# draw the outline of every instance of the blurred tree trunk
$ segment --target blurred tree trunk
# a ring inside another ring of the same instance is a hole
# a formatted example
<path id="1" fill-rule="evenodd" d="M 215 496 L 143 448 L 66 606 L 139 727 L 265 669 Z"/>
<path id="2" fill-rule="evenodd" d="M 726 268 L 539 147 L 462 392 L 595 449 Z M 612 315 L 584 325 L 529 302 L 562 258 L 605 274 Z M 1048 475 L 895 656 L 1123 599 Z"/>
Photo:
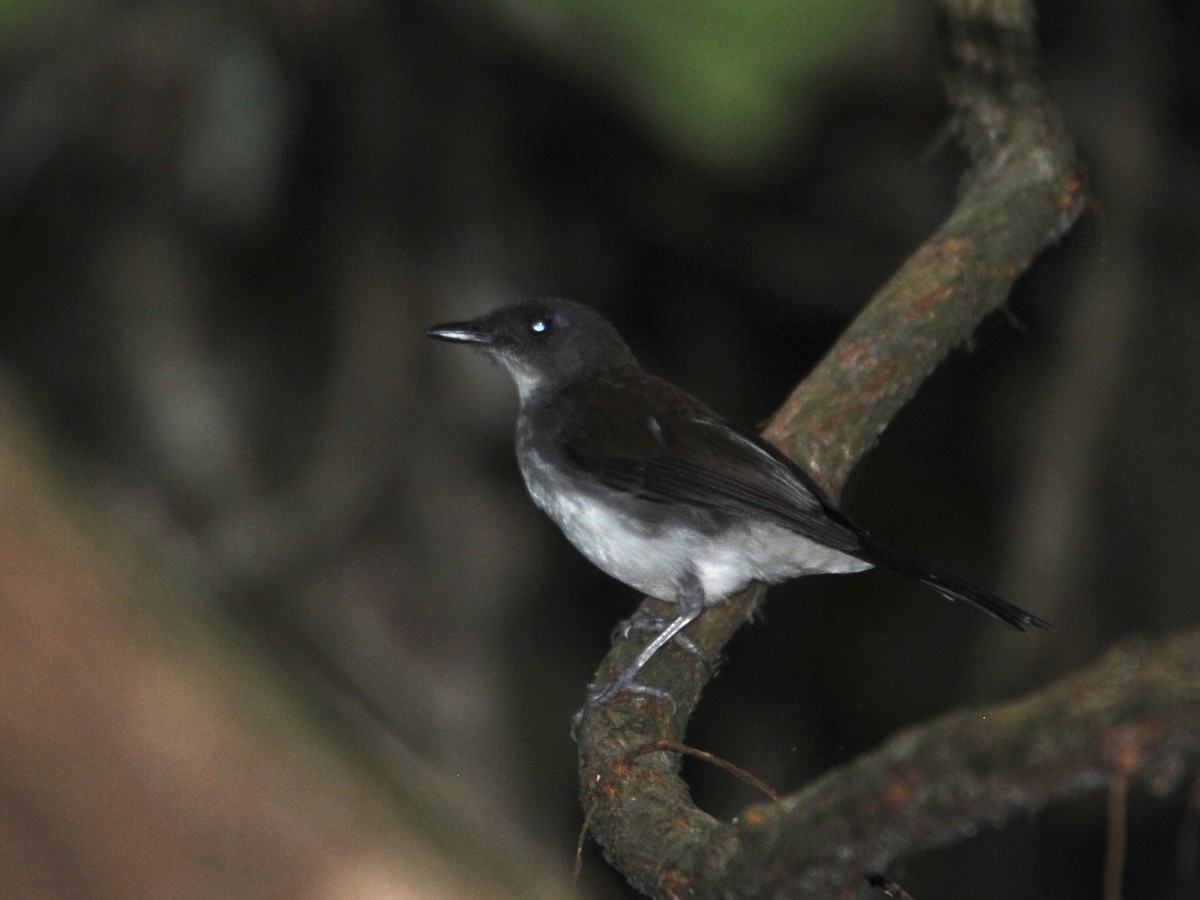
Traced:
<path id="1" fill-rule="evenodd" d="M 206 606 L 143 559 L 129 536 L 113 530 L 96 513 L 89 485 L 56 480 L 40 441 L 19 418 L 11 389 L 0 399 L 0 762 L 0 893 L 4 897 L 166 898 L 531 897 L 559 896 L 540 864 L 527 848 L 503 847 L 505 830 L 470 824 L 466 806 L 414 761 L 399 784 L 384 784 L 337 746 L 317 715 L 286 687 L 276 672 L 202 611 Z"/>

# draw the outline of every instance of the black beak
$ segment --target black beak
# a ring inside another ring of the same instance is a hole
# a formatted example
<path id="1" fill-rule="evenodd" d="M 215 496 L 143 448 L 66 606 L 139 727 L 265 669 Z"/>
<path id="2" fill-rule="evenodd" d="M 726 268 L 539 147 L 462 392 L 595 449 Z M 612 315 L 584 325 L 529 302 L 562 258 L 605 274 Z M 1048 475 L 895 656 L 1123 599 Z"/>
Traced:
<path id="1" fill-rule="evenodd" d="M 446 341 L 480 344 L 491 344 L 495 339 L 495 334 L 481 326 L 477 321 L 447 323 L 430 328 L 425 331 L 425 336 Z"/>

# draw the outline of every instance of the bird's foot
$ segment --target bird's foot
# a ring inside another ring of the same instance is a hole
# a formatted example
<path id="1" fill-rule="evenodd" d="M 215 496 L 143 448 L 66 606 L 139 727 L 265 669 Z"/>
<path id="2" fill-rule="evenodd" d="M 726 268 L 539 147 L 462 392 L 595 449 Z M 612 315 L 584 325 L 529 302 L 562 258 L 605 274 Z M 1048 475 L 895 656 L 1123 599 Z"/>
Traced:
<path id="1" fill-rule="evenodd" d="M 675 603 L 677 615 L 670 619 L 647 615 L 636 616 L 618 627 L 619 632 L 626 635 L 632 630 L 652 630 L 657 634 L 641 651 L 635 660 L 630 664 L 613 680 L 601 685 L 590 685 L 587 702 L 573 720 L 572 735 L 575 735 L 582 720 L 592 711 L 623 691 L 655 697 L 670 705 L 673 715 L 676 707 L 675 700 L 664 689 L 637 684 L 635 679 L 658 650 L 673 640 L 708 667 L 713 664 L 694 642 L 682 634 L 683 629 L 699 617 L 705 608 L 703 590 L 697 578 L 690 574 L 681 580 Z"/>
<path id="2" fill-rule="evenodd" d="M 626 638 L 633 632 L 648 632 L 661 633 L 674 622 L 675 616 L 662 616 L 651 613 L 640 613 L 618 623 L 611 635 L 611 639 L 614 643 L 618 637 Z M 683 633 L 676 633 L 672 639 L 674 643 L 706 665 L 715 665 L 717 661 L 712 659 L 693 641 Z"/>
<path id="3" fill-rule="evenodd" d="M 606 683 L 593 683 L 589 685 L 587 698 L 584 705 L 572 718 L 571 737 L 576 740 L 579 727 L 583 720 L 598 708 L 609 702 L 623 692 L 655 698 L 667 705 L 673 714 L 676 704 L 674 698 L 664 689 L 641 684 L 633 681 L 636 671 L 627 670 Z"/>

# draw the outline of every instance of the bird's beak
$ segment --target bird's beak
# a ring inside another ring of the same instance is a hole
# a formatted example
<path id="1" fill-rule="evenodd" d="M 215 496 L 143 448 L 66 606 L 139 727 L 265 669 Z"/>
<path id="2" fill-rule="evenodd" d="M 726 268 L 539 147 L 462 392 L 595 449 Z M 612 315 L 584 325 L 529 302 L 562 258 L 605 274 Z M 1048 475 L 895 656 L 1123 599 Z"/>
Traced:
<path id="1" fill-rule="evenodd" d="M 484 345 L 493 343 L 495 339 L 495 333 L 483 326 L 477 321 L 447 323 L 430 328 L 425 331 L 426 336 L 444 341 L 471 343 Z"/>

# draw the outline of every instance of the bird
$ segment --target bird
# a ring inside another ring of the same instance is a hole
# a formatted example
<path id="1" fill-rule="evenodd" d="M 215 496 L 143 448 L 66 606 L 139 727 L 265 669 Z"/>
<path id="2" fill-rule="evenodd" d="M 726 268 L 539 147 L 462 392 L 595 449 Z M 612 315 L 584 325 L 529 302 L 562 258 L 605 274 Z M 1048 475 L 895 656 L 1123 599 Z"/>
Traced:
<path id="1" fill-rule="evenodd" d="M 625 691 L 663 696 L 661 690 L 637 683 L 637 676 L 656 653 L 671 640 L 699 653 L 682 632 L 706 609 L 742 591 L 753 581 L 773 584 L 817 573 L 847 574 L 879 567 L 914 580 L 953 600 L 965 601 L 1017 631 L 1050 628 L 1049 623 L 968 581 L 935 568 L 876 539 L 847 517 L 804 469 L 758 435 L 736 427 L 680 387 L 645 372 L 613 325 L 592 307 L 566 299 L 548 298 L 509 304 L 475 319 L 437 325 L 424 332 L 430 338 L 473 346 L 507 371 L 517 387 L 516 459 L 529 495 L 586 558 L 614 579 L 669 605 L 675 615 L 648 623 L 657 634 L 625 669 L 609 682 L 590 685 L 583 714 Z"/>

